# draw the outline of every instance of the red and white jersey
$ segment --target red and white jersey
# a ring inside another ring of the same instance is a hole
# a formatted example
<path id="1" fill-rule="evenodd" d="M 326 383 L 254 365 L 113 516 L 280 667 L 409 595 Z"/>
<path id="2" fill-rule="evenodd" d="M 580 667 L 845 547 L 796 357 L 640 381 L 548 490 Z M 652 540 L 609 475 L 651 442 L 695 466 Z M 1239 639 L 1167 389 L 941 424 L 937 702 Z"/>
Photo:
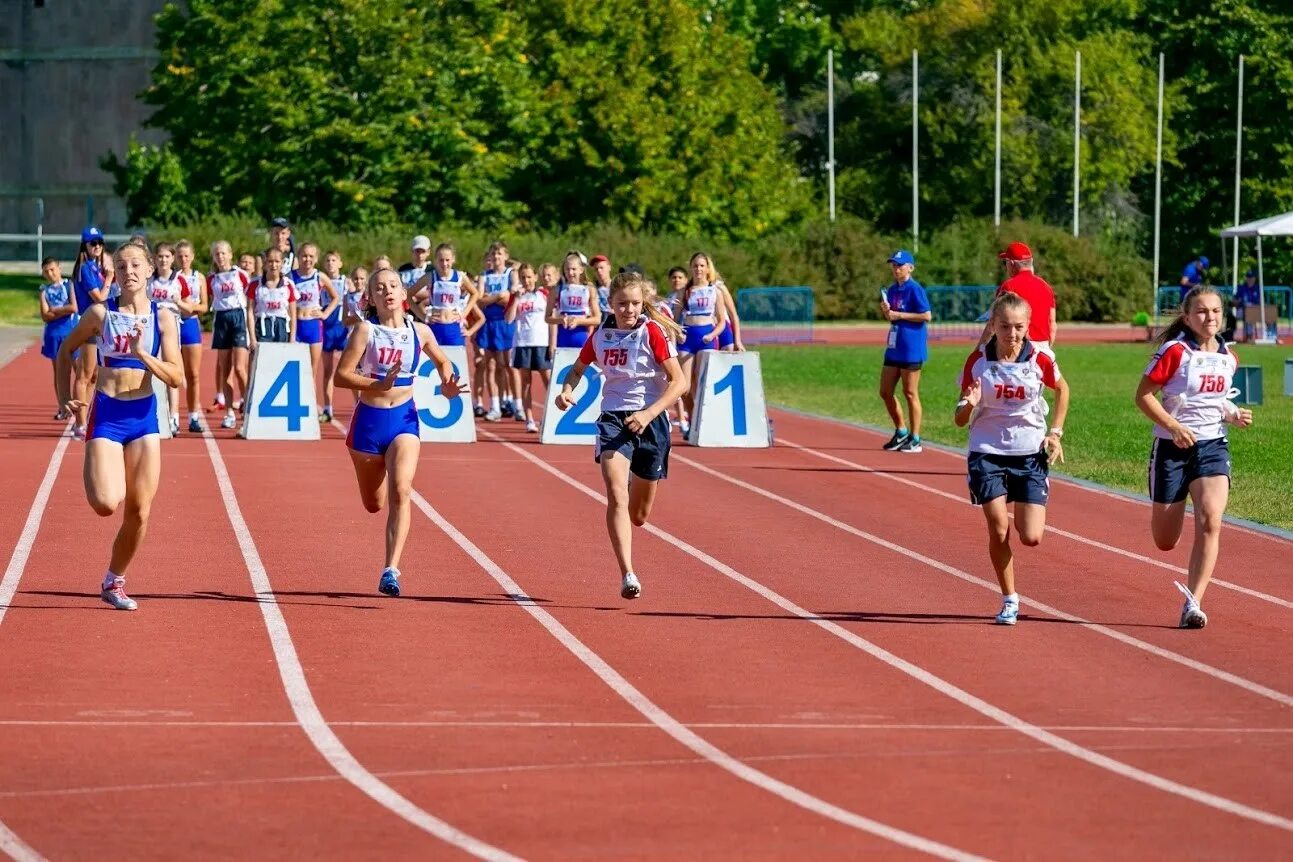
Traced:
<path id="1" fill-rule="evenodd" d="M 147 287 L 149 299 L 161 307 L 167 308 L 178 315 L 177 300 L 182 296 L 183 284 L 178 274 L 173 272 L 169 279 L 164 279 L 157 275 L 152 276 L 147 283 Z"/>
<path id="2" fill-rule="evenodd" d="M 970 422 L 969 451 L 1000 455 L 1031 455 L 1040 451 L 1047 431 L 1046 420 L 1050 408 L 1043 396 L 1044 387 L 1055 388 L 1062 375 L 1055 360 L 1026 341 L 1017 360 L 1013 362 L 998 361 L 996 357 L 996 344 L 994 338 L 972 354 L 965 363 L 961 380 L 962 392 L 978 380 L 981 388 L 981 399 Z"/>
<path id="3" fill-rule="evenodd" d="M 661 396 L 668 384 L 663 369 L 664 363 L 671 357 L 677 357 L 676 346 L 657 323 L 644 316 L 633 329 L 600 329 L 591 334 L 580 351 L 580 362 L 599 367 L 604 376 L 602 411 L 635 411 L 643 409 Z"/>
<path id="4" fill-rule="evenodd" d="M 578 317 L 585 317 L 590 315 L 591 296 L 592 288 L 585 284 L 563 284 L 557 288 L 558 293 L 557 310 L 561 316 Z"/>
<path id="5" fill-rule="evenodd" d="M 707 285 L 696 285 L 686 291 L 686 305 L 683 313 L 688 317 L 714 317 L 716 305 L 720 300 L 718 288 L 715 283 Z"/>
<path id="6" fill-rule="evenodd" d="M 241 269 L 234 268 L 223 272 L 207 274 L 207 282 L 211 297 L 211 307 L 214 312 L 242 309 L 246 309 L 246 294 L 251 281 Z"/>
<path id="7" fill-rule="evenodd" d="M 516 307 L 515 318 L 516 328 L 515 347 L 546 347 L 548 343 L 548 325 L 545 318 L 546 314 L 547 294 L 545 290 L 539 289 L 532 292 L 523 292 L 514 296 L 512 301 Z"/>
<path id="8" fill-rule="evenodd" d="M 1217 352 L 1204 352 L 1190 335 L 1184 334 L 1163 345 L 1155 354 L 1145 371 L 1145 376 L 1161 387 L 1162 406 L 1173 418 L 1191 431 L 1198 441 L 1226 437 L 1224 422 L 1225 408 L 1238 360 L 1237 355 L 1219 339 Z M 1171 439 L 1171 433 L 1155 424 L 1153 434 L 1160 439 Z"/>
<path id="9" fill-rule="evenodd" d="M 392 367 L 400 368 L 395 381 L 395 386 L 411 386 L 417 368 L 421 347 L 414 324 L 409 319 L 404 326 L 387 327 L 367 321 L 368 342 L 357 366 L 358 374 L 374 379 L 383 379 Z"/>
<path id="10" fill-rule="evenodd" d="M 202 275 L 195 271 L 191 271 L 187 273 L 180 272 L 177 276 L 179 282 L 181 298 L 188 302 L 197 303 L 201 300 L 201 288 L 203 281 Z M 196 315 L 183 315 L 188 318 Z"/>
<path id="11" fill-rule="evenodd" d="M 254 279 L 248 291 L 248 296 L 255 318 L 289 318 L 289 305 L 297 300 L 294 286 L 290 279 L 281 276 L 275 285 L 269 287 L 262 278 Z"/>

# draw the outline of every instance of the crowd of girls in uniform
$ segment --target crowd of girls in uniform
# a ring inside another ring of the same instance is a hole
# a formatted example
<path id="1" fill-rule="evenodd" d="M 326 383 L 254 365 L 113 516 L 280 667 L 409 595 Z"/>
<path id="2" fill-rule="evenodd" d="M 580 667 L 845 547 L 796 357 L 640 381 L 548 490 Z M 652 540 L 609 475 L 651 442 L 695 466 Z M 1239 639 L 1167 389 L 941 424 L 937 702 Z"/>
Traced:
<path id="1" fill-rule="evenodd" d="M 496 422 L 507 412 L 537 431 L 531 394 L 536 374 L 544 386 L 559 385 L 556 408 L 567 410 L 586 367 L 595 366 L 605 378 L 594 453 L 607 491 L 606 523 L 625 598 L 637 598 L 643 589 L 632 560 L 632 527 L 646 524 L 668 466 L 671 432 L 667 411 L 678 404 L 685 435 L 700 350 L 743 349 L 732 295 L 704 252 L 668 272 L 669 297 L 658 297 L 655 283 L 631 266 L 612 279 L 608 259 L 569 252 L 558 265 L 515 262 L 502 242 L 490 246 L 477 277 L 458 269 L 454 248 L 416 239 L 422 270 L 399 273 L 385 256 L 345 274 L 339 251 L 319 255 L 318 245 L 284 246 L 285 224 L 266 253 L 236 265 L 230 243 L 214 242 L 207 275 L 194 270 L 194 247 L 186 241 L 155 247 L 135 238 L 107 256 L 98 230 L 86 229 L 69 281 L 57 260 L 45 260 L 39 303 L 45 326 L 42 353 L 53 361 L 59 421 L 72 420 L 74 435 L 86 440 L 84 478 L 88 502 L 100 516 L 124 512 L 101 584 L 101 598 L 116 609 L 136 609 L 124 588 L 126 572 L 144 534 L 161 467 L 154 379 L 168 387 L 173 432 L 178 431 L 178 388 L 188 388 L 189 431 L 204 432 L 198 387 L 202 346 L 199 316 L 211 310 L 222 426 L 230 429 L 248 384 L 248 354 L 260 343 L 298 341 L 311 345 L 311 360 L 326 378 L 320 419 L 332 420 L 334 386 L 355 392 L 355 408 L 346 439 L 363 506 L 372 513 L 388 509 L 379 592 L 397 597 L 420 436 L 411 385 L 422 360 L 432 362 L 445 396 L 457 397 L 460 375 L 439 347 L 474 344 L 477 415 Z M 971 502 L 982 508 L 988 531 L 988 556 L 1004 596 L 995 622 L 1013 626 L 1019 618 L 1009 507 L 1020 543 L 1035 547 L 1042 539 L 1050 493 L 1049 465 L 1064 460 L 1062 440 L 1071 395 L 1054 354 L 1029 342 L 1030 304 L 1016 293 L 1001 293 L 992 305 L 988 340 L 967 358 L 954 422 L 970 428 L 967 467 Z M 1195 506 L 1195 533 L 1179 626 L 1198 629 L 1208 623 L 1201 604 L 1217 560 L 1231 468 L 1225 425 L 1248 426 L 1253 415 L 1229 401 L 1238 357 L 1218 335 L 1223 319 L 1221 297 L 1201 285 L 1186 294 L 1179 316 L 1166 329 L 1135 394 L 1135 403 L 1154 425 L 1150 458 L 1151 536 L 1160 550 L 1172 550 L 1181 538 L 1186 500 Z M 560 347 L 579 348 L 579 358 L 562 381 L 550 381 L 553 351 Z M 1054 390 L 1053 412 L 1043 395 Z"/>

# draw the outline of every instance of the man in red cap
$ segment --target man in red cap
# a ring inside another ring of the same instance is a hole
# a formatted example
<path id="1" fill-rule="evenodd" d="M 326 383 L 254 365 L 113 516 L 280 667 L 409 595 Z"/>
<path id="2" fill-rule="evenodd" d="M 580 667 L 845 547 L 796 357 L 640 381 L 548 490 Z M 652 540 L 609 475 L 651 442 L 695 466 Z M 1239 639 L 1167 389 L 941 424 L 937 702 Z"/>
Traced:
<path id="1" fill-rule="evenodd" d="M 609 293 L 609 287 L 611 280 L 611 263 L 606 255 L 598 254 L 590 259 L 589 264 L 593 271 L 594 284 L 598 293 L 601 310 L 604 317 L 610 314 Z M 607 322 L 611 322 L 608 317 Z"/>
<path id="2" fill-rule="evenodd" d="M 1047 282 L 1035 274 L 1033 256 L 1029 247 L 1021 242 L 1013 242 L 997 256 L 1006 263 L 1007 277 L 995 294 L 999 296 L 1004 292 L 1014 292 L 1027 301 L 1031 309 L 1031 317 L 1027 338 L 1039 350 L 1053 355 L 1053 348 L 1057 329 L 1055 300 L 1053 290 Z M 986 342 L 990 336 L 991 321 L 984 328 L 980 343 Z"/>

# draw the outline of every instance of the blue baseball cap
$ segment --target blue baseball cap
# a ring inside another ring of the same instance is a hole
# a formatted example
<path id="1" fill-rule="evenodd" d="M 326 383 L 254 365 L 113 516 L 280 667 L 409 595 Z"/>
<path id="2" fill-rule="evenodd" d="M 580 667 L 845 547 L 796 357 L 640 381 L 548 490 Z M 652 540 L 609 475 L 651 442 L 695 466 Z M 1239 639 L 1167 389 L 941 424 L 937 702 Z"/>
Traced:
<path id="1" fill-rule="evenodd" d="M 897 265 L 914 265 L 915 261 L 911 253 L 905 250 L 899 250 L 888 258 L 889 263 Z"/>
<path id="2" fill-rule="evenodd" d="M 81 243 L 99 242 L 103 242 L 104 238 L 102 233 L 96 226 L 88 226 L 81 233 Z"/>
<path id="3" fill-rule="evenodd" d="M 1255 269 L 1248 269 L 1245 274 L 1245 278 L 1255 278 L 1259 275 Z"/>
<path id="4" fill-rule="evenodd" d="M 1201 255 L 1198 257 L 1198 261 L 1206 270 L 1210 265 L 1210 261 L 1206 256 Z"/>

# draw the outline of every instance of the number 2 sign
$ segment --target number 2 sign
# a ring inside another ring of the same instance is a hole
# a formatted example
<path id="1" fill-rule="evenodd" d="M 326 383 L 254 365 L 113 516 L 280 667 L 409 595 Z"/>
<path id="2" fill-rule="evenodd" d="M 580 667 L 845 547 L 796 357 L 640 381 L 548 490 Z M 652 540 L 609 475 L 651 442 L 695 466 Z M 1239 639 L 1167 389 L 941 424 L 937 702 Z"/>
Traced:
<path id="1" fill-rule="evenodd" d="M 546 394 L 541 439 L 542 443 L 591 445 L 597 437 L 596 420 L 600 414 L 601 396 L 601 374 L 594 368 L 587 368 L 574 393 L 575 403 L 564 412 L 559 410 L 555 404 L 556 395 L 560 392 L 566 375 L 577 360 L 580 352 L 579 348 L 558 348 L 554 356 L 552 382 Z"/>

